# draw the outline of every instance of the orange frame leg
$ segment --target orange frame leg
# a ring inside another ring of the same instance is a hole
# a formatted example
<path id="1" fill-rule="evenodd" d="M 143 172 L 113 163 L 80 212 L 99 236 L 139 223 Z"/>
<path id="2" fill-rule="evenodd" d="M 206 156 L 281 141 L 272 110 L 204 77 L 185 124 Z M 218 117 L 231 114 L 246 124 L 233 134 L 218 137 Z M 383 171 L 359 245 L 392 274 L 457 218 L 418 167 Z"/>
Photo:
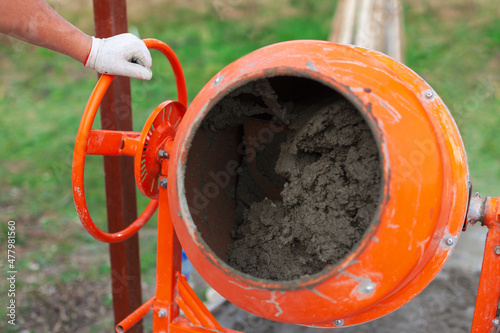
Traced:
<path id="1" fill-rule="evenodd" d="M 493 333 L 499 325 L 498 313 L 498 307 L 500 295 L 500 202 L 499 198 L 485 197 L 483 225 L 487 226 L 489 230 L 487 235 L 479 285 L 471 332 L 478 333 Z"/>
<path id="2" fill-rule="evenodd" d="M 138 322 L 152 309 L 153 313 L 153 333 L 187 333 L 214 332 L 239 333 L 221 326 L 188 284 L 185 276 L 181 274 L 182 254 L 182 249 L 174 229 L 170 212 L 167 187 L 160 186 L 159 195 L 157 255 L 156 295 L 150 299 L 116 326 L 116 332 L 120 333 L 125 332 Z M 160 179 L 166 178 L 169 160 L 165 157 L 162 161 L 162 168 Z M 184 316 L 179 315 L 181 309 Z"/>
<path id="3" fill-rule="evenodd" d="M 169 332 L 169 325 L 179 314 L 179 309 L 175 301 L 175 295 L 176 273 L 181 271 L 182 254 L 181 246 L 176 236 L 170 214 L 170 209 L 168 201 L 168 190 L 160 185 L 159 192 L 158 229 L 157 254 L 156 300 L 153 303 L 153 332 Z M 168 160 L 162 160 L 162 174 L 160 177 L 160 181 L 164 178 L 167 173 L 168 165 Z"/>

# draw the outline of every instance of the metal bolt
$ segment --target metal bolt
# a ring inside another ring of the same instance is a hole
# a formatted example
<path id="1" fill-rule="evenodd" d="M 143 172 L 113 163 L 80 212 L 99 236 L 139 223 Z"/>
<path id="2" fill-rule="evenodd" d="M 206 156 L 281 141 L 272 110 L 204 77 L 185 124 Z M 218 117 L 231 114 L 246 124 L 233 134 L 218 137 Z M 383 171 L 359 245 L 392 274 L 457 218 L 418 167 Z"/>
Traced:
<path id="1" fill-rule="evenodd" d="M 434 95 L 434 94 L 433 92 L 429 90 L 430 91 L 425 92 L 425 96 L 427 99 L 431 99 Z"/>
<path id="2" fill-rule="evenodd" d="M 158 313 L 158 316 L 161 317 L 166 317 L 167 313 L 168 312 L 164 309 L 160 309 Z"/>
<path id="3" fill-rule="evenodd" d="M 168 186 L 168 182 L 167 178 L 161 178 L 159 183 L 161 187 L 166 189 Z"/>
<path id="4" fill-rule="evenodd" d="M 221 81 L 221 77 L 217 77 L 214 82 L 216 84 L 217 84 Z"/>
<path id="5" fill-rule="evenodd" d="M 160 149 L 158 152 L 158 157 L 161 158 L 169 158 L 169 154 L 165 151 Z"/>
<path id="6" fill-rule="evenodd" d="M 374 291 L 375 288 L 374 285 L 370 284 L 365 287 L 365 291 L 366 293 L 370 293 Z"/>
<path id="7" fill-rule="evenodd" d="M 452 246 L 454 243 L 454 239 L 450 237 L 448 238 L 447 238 L 445 242 L 448 246 Z"/>
<path id="8" fill-rule="evenodd" d="M 493 319 L 493 323 L 496 327 L 497 326 L 500 324 L 500 320 L 497 316 L 497 318 Z"/>
<path id="9" fill-rule="evenodd" d="M 335 326 L 342 326 L 344 324 L 344 320 L 342 319 L 338 319 L 340 320 L 335 320 L 334 323 Z"/>
<path id="10" fill-rule="evenodd" d="M 500 246 L 496 246 L 494 249 L 494 253 L 498 255 L 500 255 Z"/>

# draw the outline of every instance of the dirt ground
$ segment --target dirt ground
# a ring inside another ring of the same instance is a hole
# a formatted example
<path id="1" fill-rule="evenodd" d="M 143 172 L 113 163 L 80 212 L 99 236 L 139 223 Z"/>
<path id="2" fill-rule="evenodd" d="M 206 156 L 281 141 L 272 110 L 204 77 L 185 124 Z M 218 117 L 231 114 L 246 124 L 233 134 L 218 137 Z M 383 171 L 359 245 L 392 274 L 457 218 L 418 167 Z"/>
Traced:
<path id="1" fill-rule="evenodd" d="M 451 332 L 455 333 L 470 332 L 479 278 L 486 228 L 474 225 L 461 235 L 456 248 L 447 264 L 430 285 L 413 300 L 394 312 L 380 319 L 354 327 L 342 328 L 333 332 L 379 333 L 408 332 L 417 333 L 440 332 Z M 110 307 L 105 305 L 105 299 L 109 299 L 109 285 L 107 280 L 97 284 L 86 281 L 77 281 L 73 284 L 59 283 L 30 293 L 29 308 L 21 317 L 22 332 L 29 332 L 31 328 L 38 332 L 71 332 L 82 333 L 89 332 L 89 328 L 101 318 L 110 318 L 105 327 L 112 327 Z M 270 321 L 253 315 L 227 302 L 226 302 L 212 312 L 223 326 L 246 333 L 302 333 L 327 332 L 323 329 L 316 329 Z M 190 281 L 193 287 L 199 289 L 207 284 L 194 272 Z M 147 317 L 144 327 L 151 327 L 151 318 Z M 154 290 L 148 290 L 143 294 L 150 295 Z M 92 303 L 94 307 L 81 306 Z"/>

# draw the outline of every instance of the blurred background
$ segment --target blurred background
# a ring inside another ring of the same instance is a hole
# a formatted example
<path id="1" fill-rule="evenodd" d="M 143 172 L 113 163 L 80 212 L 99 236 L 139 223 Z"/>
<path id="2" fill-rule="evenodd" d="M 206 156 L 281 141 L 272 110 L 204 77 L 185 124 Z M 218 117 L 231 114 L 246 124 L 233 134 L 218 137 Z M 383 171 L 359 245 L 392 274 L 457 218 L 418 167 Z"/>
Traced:
<path id="1" fill-rule="evenodd" d="M 7 221 L 16 220 L 18 278 L 16 287 L 18 306 L 18 325 L 13 327 L 1 319 L 0 331 L 15 332 L 98 332 L 113 330 L 108 251 L 108 246 L 93 239 L 81 226 L 74 209 L 71 182 L 71 165 L 74 141 L 83 110 L 96 81 L 96 74 L 70 58 L 0 35 L 0 248 L 6 249 Z M 500 6 L 497 0 L 428 0 L 416 1 L 404 0 L 403 5 L 405 42 L 404 53 L 405 63 L 424 78 L 441 96 L 456 120 L 467 151 L 473 187 L 483 195 L 500 196 L 500 71 Z M 165 41 L 175 50 L 184 68 L 190 102 L 210 78 L 229 63 L 258 48 L 272 43 L 294 39 L 328 39 L 336 6 L 333 0 L 144 0 L 127 2 L 130 31 L 142 38 L 150 37 Z M 174 81 L 167 61 L 158 52 L 153 52 L 153 79 L 149 82 L 131 80 L 135 130 L 139 131 L 150 113 L 161 101 L 176 98 Z M 101 227 L 105 225 L 105 196 L 101 157 L 90 156 L 87 160 L 86 174 L 87 200 L 94 219 Z M 140 233 L 143 297 L 148 299 L 154 292 L 156 223 L 154 217 Z M 48 0 L 49 4 L 68 20 L 88 34 L 93 34 L 92 0 Z M 480 266 L 480 259 L 476 256 L 466 260 L 458 254 L 458 267 L 476 273 Z M 484 244 L 484 231 L 478 231 L 478 237 L 467 240 L 479 255 Z M 0 281 L 1 299 L 6 298 L 6 281 L 3 277 Z M 467 289 L 478 289 L 473 276 Z M 6 267 L 6 255 L 0 257 L 0 267 Z M 148 201 L 140 199 L 140 207 L 144 207 Z M 201 290 L 200 297 L 207 297 Z"/>

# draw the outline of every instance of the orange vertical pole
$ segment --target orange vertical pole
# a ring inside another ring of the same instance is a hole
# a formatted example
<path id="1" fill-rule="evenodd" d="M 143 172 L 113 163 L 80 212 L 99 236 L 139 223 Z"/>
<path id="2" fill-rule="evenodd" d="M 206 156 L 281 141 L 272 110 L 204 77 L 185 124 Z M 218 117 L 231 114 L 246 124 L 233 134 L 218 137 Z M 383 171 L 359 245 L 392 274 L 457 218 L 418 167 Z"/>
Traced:
<path id="1" fill-rule="evenodd" d="M 114 319 L 117 324 L 142 304 L 138 235 L 134 235 L 126 241 L 110 245 L 110 253 Z M 104 163 L 108 225 L 109 232 L 115 232 L 123 229 L 137 218 L 135 187 L 132 158 L 115 156 L 104 156 Z M 103 129 L 114 130 L 132 130 L 132 116 L 129 78 L 121 77 L 116 77 L 110 87 L 101 104 L 101 123 Z M 97 37 L 103 38 L 122 33 L 127 32 L 126 0 L 93 0 L 94 10 L 95 32 Z M 142 321 L 140 321 L 128 332 L 139 333 L 143 332 Z"/>
<path id="2" fill-rule="evenodd" d="M 160 177 L 159 197 L 158 220 L 157 260 L 156 293 L 156 299 L 153 305 L 153 332 L 169 332 L 170 323 L 179 315 L 179 308 L 175 301 L 176 273 L 181 271 L 182 257 L 182 249 L 175 232 L 171 216 L 168 199 L 167 180 L 168 159 L 162 159 L 162 171 Z"/>
<path id="3" fill-rule="evenodd" d="M 495 328 L 499 326 L 497 314 L 500 295 L 500 200 L 497 198 L 486 197 L 485 201 L 484 220 L 483 224 L 488 227 L 488 231 L 486 241 L 482 267 L 475 309 L 471 331 L 475 333 L 493 333 Z"/>

